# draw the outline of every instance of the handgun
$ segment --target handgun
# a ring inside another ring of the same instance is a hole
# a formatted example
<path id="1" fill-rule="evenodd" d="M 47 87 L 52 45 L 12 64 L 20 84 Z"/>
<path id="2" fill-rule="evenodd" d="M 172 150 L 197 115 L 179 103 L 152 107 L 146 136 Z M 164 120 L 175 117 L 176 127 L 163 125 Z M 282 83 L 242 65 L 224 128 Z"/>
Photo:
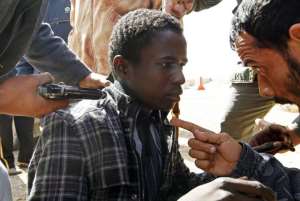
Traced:
<path id="1" fill-rule="evenodd" d="M 295 149 L 292 144 L 289 146 L 284 145 L 283 142 L 279 141 L 275 141 L 271 142 L 267 142 L 263 144 L 262 144 L 254 147 L 252 148 L 258 152 L 262 153 L 264 152 L 269 153 L 276 150 L 278 151 L 279 150 L 289 150 L 294 152 L 295 150 Z"/>
<path id="2" fill-rule="evenodd" d="M 100 89 L 93 89 L 79 88 L 79 87 L 62 84 L 58 84 L 48 83 L 49 84 L 44 84 L 39 86 L 38 89 L 38 94 L 43 97 L 49 99 L 55 100 L 70 99 L 100 99 L 105 97 L 107 95 Z"/>

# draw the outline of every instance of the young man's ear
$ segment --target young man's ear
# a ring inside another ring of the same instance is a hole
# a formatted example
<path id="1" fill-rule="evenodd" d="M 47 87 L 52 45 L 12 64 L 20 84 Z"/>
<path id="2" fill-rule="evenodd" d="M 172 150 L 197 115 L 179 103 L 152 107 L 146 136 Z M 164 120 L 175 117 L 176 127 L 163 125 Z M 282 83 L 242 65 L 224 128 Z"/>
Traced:
<path id="1" fill-rule="evenodd" d="M 293 24 L 289 29 L 289 35 L 291 39 L 295 41 L 300 43 L 300 23 L 295 23 L 297 24 Z"/>
<path id="2" fill-rule="evenodd" d="M 125 81 L 128 76 L 128 63 L 126 59 L 121 55 L 116 55 L 113 60 L 113 65 L 115 72 L 117 75 L 119 77 Z"/>

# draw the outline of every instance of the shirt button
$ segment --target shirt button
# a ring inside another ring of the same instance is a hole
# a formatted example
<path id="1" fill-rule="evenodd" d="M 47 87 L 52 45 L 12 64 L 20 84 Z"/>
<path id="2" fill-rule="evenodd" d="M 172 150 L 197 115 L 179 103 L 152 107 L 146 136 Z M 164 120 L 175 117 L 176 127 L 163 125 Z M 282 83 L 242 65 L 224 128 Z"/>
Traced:
<path id="1" fill-rule="evenodd" d="M 131 200 L 134 200 L 132 201 L 137 200 L 137 194 L 132 194 L 131 196 Z"/>
<path id="2" fill-rule="evenodd" d="M 69 7 L 65 7 L 64 11 L 66 12 L 64 13 L 70 13 L 71 8 Z"/>

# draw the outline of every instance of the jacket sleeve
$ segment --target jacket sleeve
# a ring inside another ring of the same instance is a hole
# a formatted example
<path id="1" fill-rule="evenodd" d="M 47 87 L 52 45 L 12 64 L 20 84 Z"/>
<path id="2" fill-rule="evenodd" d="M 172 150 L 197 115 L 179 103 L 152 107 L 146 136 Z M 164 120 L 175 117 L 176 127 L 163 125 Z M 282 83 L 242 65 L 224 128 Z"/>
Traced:
<path id="1" fill-rule="evenodd" d="M 48 72 L 52 74 L 55 78 L 57 82 L 63 82 L 67 84 L 73 85 L 77 85 L 82 79 L 91 73 L 91 70 L 86 67 L 73 52 L 71 52 L 64 41 L 59 37 L 54 36 L 53 32 L 48 24 L 42 23 L 41 26 L 33 40 L 31 45 L 27 51 L 25 55 L 27 61 L 39 70 L 44 72 Z"/>
<path id="2" fill-rule="evenodd" d="M 194 5 L 193 10 L 195 11 L 199 11 L 210 8 L 211 7 L 216 5 L 222 1 L 223 0 L 194 0 Z"/>
<path id="3" fill-rule="evenodd" d="M 249 179 L 253 179 L 259 181 L 265 185 L 270 187 L 276 194 L 278 200 L 287 200 L 291 201 L 295 200 L 299 200 L 300 191 L 299 187 L 300 183 L 300 170 L 291 168 L 284 167 L 278 160 L 271 155 L 265 154 L 260 154 L 254 151 L 250 146 L 243 144 L 243 148 L 240 159 L 234 171 L 232 176 L 235 177 L 247 176 Z"/>

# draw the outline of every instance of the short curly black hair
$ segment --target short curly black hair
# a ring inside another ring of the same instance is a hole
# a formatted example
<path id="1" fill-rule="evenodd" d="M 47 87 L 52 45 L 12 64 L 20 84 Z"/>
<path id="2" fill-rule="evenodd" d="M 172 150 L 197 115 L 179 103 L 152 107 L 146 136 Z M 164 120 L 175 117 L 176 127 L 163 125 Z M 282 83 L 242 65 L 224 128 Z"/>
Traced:
<path id="1" fill-rule="evenodd" d="M 156 10 L 144 9 L 138 9 L 128 13 L 121 18 L 114 27 L 110 39 L 108 55 L 109 57 L 109 63 L 113 73 L 114 77 L 116 77 L 113 65 L 113 60 L 116 55 L 121 55 L 127 59 L 131 62 L 135 63 L 139 62 L 140 54 L 141 49 L 147 46 L 156 33 L 166 30 L 171 30 L 177 33 L 182 34 L 183 31 L 181 27 L 180 22 L 174 17 L 164 12 Z"/>

